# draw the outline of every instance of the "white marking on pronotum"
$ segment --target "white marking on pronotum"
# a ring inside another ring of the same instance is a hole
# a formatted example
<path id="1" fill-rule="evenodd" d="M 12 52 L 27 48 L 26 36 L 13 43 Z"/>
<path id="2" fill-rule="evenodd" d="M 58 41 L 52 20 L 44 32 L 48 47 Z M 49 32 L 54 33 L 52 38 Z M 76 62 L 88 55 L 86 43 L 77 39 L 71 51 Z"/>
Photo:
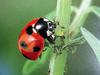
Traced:
<path id="1" fill-rule="evenodd" d="M 41 28 L 42 26 L 41 25 L 37 25 L 36 28 L 37 30 Z"/>
<path id="2" fill-rule="evenodd" d="M 44 21 L 47 21 L 45 22 L 50 21 L 48 19 L 44 18 Z"/>
<path id="3" fill-rule="evenodd" d="M 34 25 L 36 24 L 32 24 L 32 27 L 36 26 Z"/>
<path id="4" fill-rule="evenodd" d="M 33 29 L 32 27 L 32 29 L 34 33 L 37 33 L 35 29 L 34 28 L 35 24 L 32 24 Z"/>

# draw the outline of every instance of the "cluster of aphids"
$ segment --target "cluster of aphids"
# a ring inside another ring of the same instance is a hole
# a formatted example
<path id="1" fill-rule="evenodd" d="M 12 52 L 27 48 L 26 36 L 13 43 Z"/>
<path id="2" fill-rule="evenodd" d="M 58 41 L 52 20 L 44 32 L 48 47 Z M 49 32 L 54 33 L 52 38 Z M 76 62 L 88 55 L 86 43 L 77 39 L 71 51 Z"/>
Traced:
<path id="1" fill-rule="evenodd" d="M 18 47 L 21 53 L 27 58 L 32 60 L 36 60 L 41 54 L 43 52 L 45 40 L 46 38 L 50 43 L 54 43 L 55 38 L 54 31 L 55 27 L 56 29 L 56 24 L 54 22 L 47 20 L 49 19 L 43 18 L 38 18 L 34 19 L 25 26 L 22 30 L 19 37 L 18 42 Z"/>

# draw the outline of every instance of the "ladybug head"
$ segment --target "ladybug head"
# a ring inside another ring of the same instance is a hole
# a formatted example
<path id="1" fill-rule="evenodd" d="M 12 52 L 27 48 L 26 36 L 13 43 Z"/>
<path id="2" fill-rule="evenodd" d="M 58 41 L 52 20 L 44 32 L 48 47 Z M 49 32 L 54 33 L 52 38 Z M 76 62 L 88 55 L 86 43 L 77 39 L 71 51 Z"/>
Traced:
<path id="1" fill-rule="evenodd" d="M 24 33 L 20 35 L 19 39 L 18 39 L 18 46 L 21 53 L 24 55 L 26 58 L 31 59 L 31 60 L 36 60 L 39 57 L 42 51 L 44 46 L 44 39 L 40 36 L 37 34 L 33 33 L 33 35 L 29 35 L 27 33 Z M 33 36 L 34 35 L 34 36 Z"/>

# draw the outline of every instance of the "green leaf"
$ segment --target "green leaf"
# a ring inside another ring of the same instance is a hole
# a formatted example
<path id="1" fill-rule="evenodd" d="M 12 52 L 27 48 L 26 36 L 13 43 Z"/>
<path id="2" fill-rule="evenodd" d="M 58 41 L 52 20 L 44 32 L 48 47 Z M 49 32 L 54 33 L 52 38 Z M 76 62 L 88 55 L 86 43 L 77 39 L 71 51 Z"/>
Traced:
<path id="1" fill-rule="evenodd" d="M 22 71 L 23 75 L 29 75 L 37 69 L 41 67 L 42 65 L 46 63 L 47 59 L 48 59 L 52 52 L 51 48 L 47 47 L 44 48 L 47 50 L 43 52 L 41 56 L 41 58 L 39 58 L 39 59 L 34 61 L 28 60 L 25 62 L 24 66 Z"/>
<path id="2" fill-rule="evenodd" d="M 82 33 L 84 37 L 87 41 L 93 50 L 99 62 L 100 62 L 100 40 L 99 40 L 92 34 L 87 30 L 86 29 L 82 27 L 81 30 Z"/>
<path id="3" fill-rule="evenodd" d="M 69 33 L 71 37 L 75 37 L 77 34 L 77 32 L 78 34 L 80 30 L 79 29 L 84 23 L 89 13 L 90 8 L 92 0 L 83 0 L 81 6 L 80 4 L 80 8 L 78 9 L 74 19 L 73 20 L 69 28 Z"/>
<path id="4" fill-rule="evenodd" d="M 36 70 L 40 64 L 40 62 L 39 61 L 41 60 L 33 61 L 29 60 L 28 59 L 25 63 L 22 71 L 23 75 L 30 75 L 30 73 Z"/>
<path id="5" fill-rule="evenodd" d="M 93 12 L 100 18 L 100 7 L 94 6 L 93 6 L 91 10 Z"/>
<path id="6" fill-rule="evenodd" d="M 47 51 L 42 52 L 42 57 L 41 55 L 40 61 L 42 64 L 46 63 L 47 60 L 51 55 L 53 51 L 52 48 L 48 47 L 46 47 L 43 49 Z"/>

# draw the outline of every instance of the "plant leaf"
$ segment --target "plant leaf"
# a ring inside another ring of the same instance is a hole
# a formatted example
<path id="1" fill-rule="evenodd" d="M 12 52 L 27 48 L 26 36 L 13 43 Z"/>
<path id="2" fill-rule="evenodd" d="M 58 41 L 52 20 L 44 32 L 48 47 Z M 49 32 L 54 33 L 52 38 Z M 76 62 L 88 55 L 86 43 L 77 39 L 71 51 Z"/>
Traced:
<path id="1" fill-rule="evenodd" d="M 23 75 L 30 75 L 31 72 L 36 70 L 40 64 L 39 60 L 35 61 L 27 60 L 25 63 L 22 71 Z"/>
<path id="2" fill-rule="evenodd" d="M 34 61 L 28 60 L 25 62 L 24 66 L 22 71 L 23 75 L 31 75 L 29 74 L 35 71 L 35 70 L 41 67 L 41 65 L 45 64 L 46 62 L 46 61 L 50 55 L 51 51 L 52 52 L 51 48 L 47 47 L 45 47 L 46 49 L 46 51 L 42 53 L 42 55 L 40 59 Z"/>
<path id="3" fill-rule="evenodd" d="M 100 64 L 100 40 L 99 40 L 92 34 L 87 30 L 85 28 L 81 27 L 81 31 L 85 39 L 86 39 L 90 46 L 93 50 Z"/>
<path id="4" fill-rule="evenodd" d="M 93 11 L 91 12 L 94 12 L 100 19 L 100 7 L 94 6 L 93 6 L 91 10 Z"/>
<path id="5" fill-rule="evenodd" d="M 91 4 L 92 0 L 82 0 L 82 2 L 79 9 L 78 9 L 74 19 L 73 20 L 69 28 L 69 31 L 70 37 L 75 37 L 78 32 L 79 34 L 79 28 L 83 25 L 85 21 L 88 16 Z"/>

